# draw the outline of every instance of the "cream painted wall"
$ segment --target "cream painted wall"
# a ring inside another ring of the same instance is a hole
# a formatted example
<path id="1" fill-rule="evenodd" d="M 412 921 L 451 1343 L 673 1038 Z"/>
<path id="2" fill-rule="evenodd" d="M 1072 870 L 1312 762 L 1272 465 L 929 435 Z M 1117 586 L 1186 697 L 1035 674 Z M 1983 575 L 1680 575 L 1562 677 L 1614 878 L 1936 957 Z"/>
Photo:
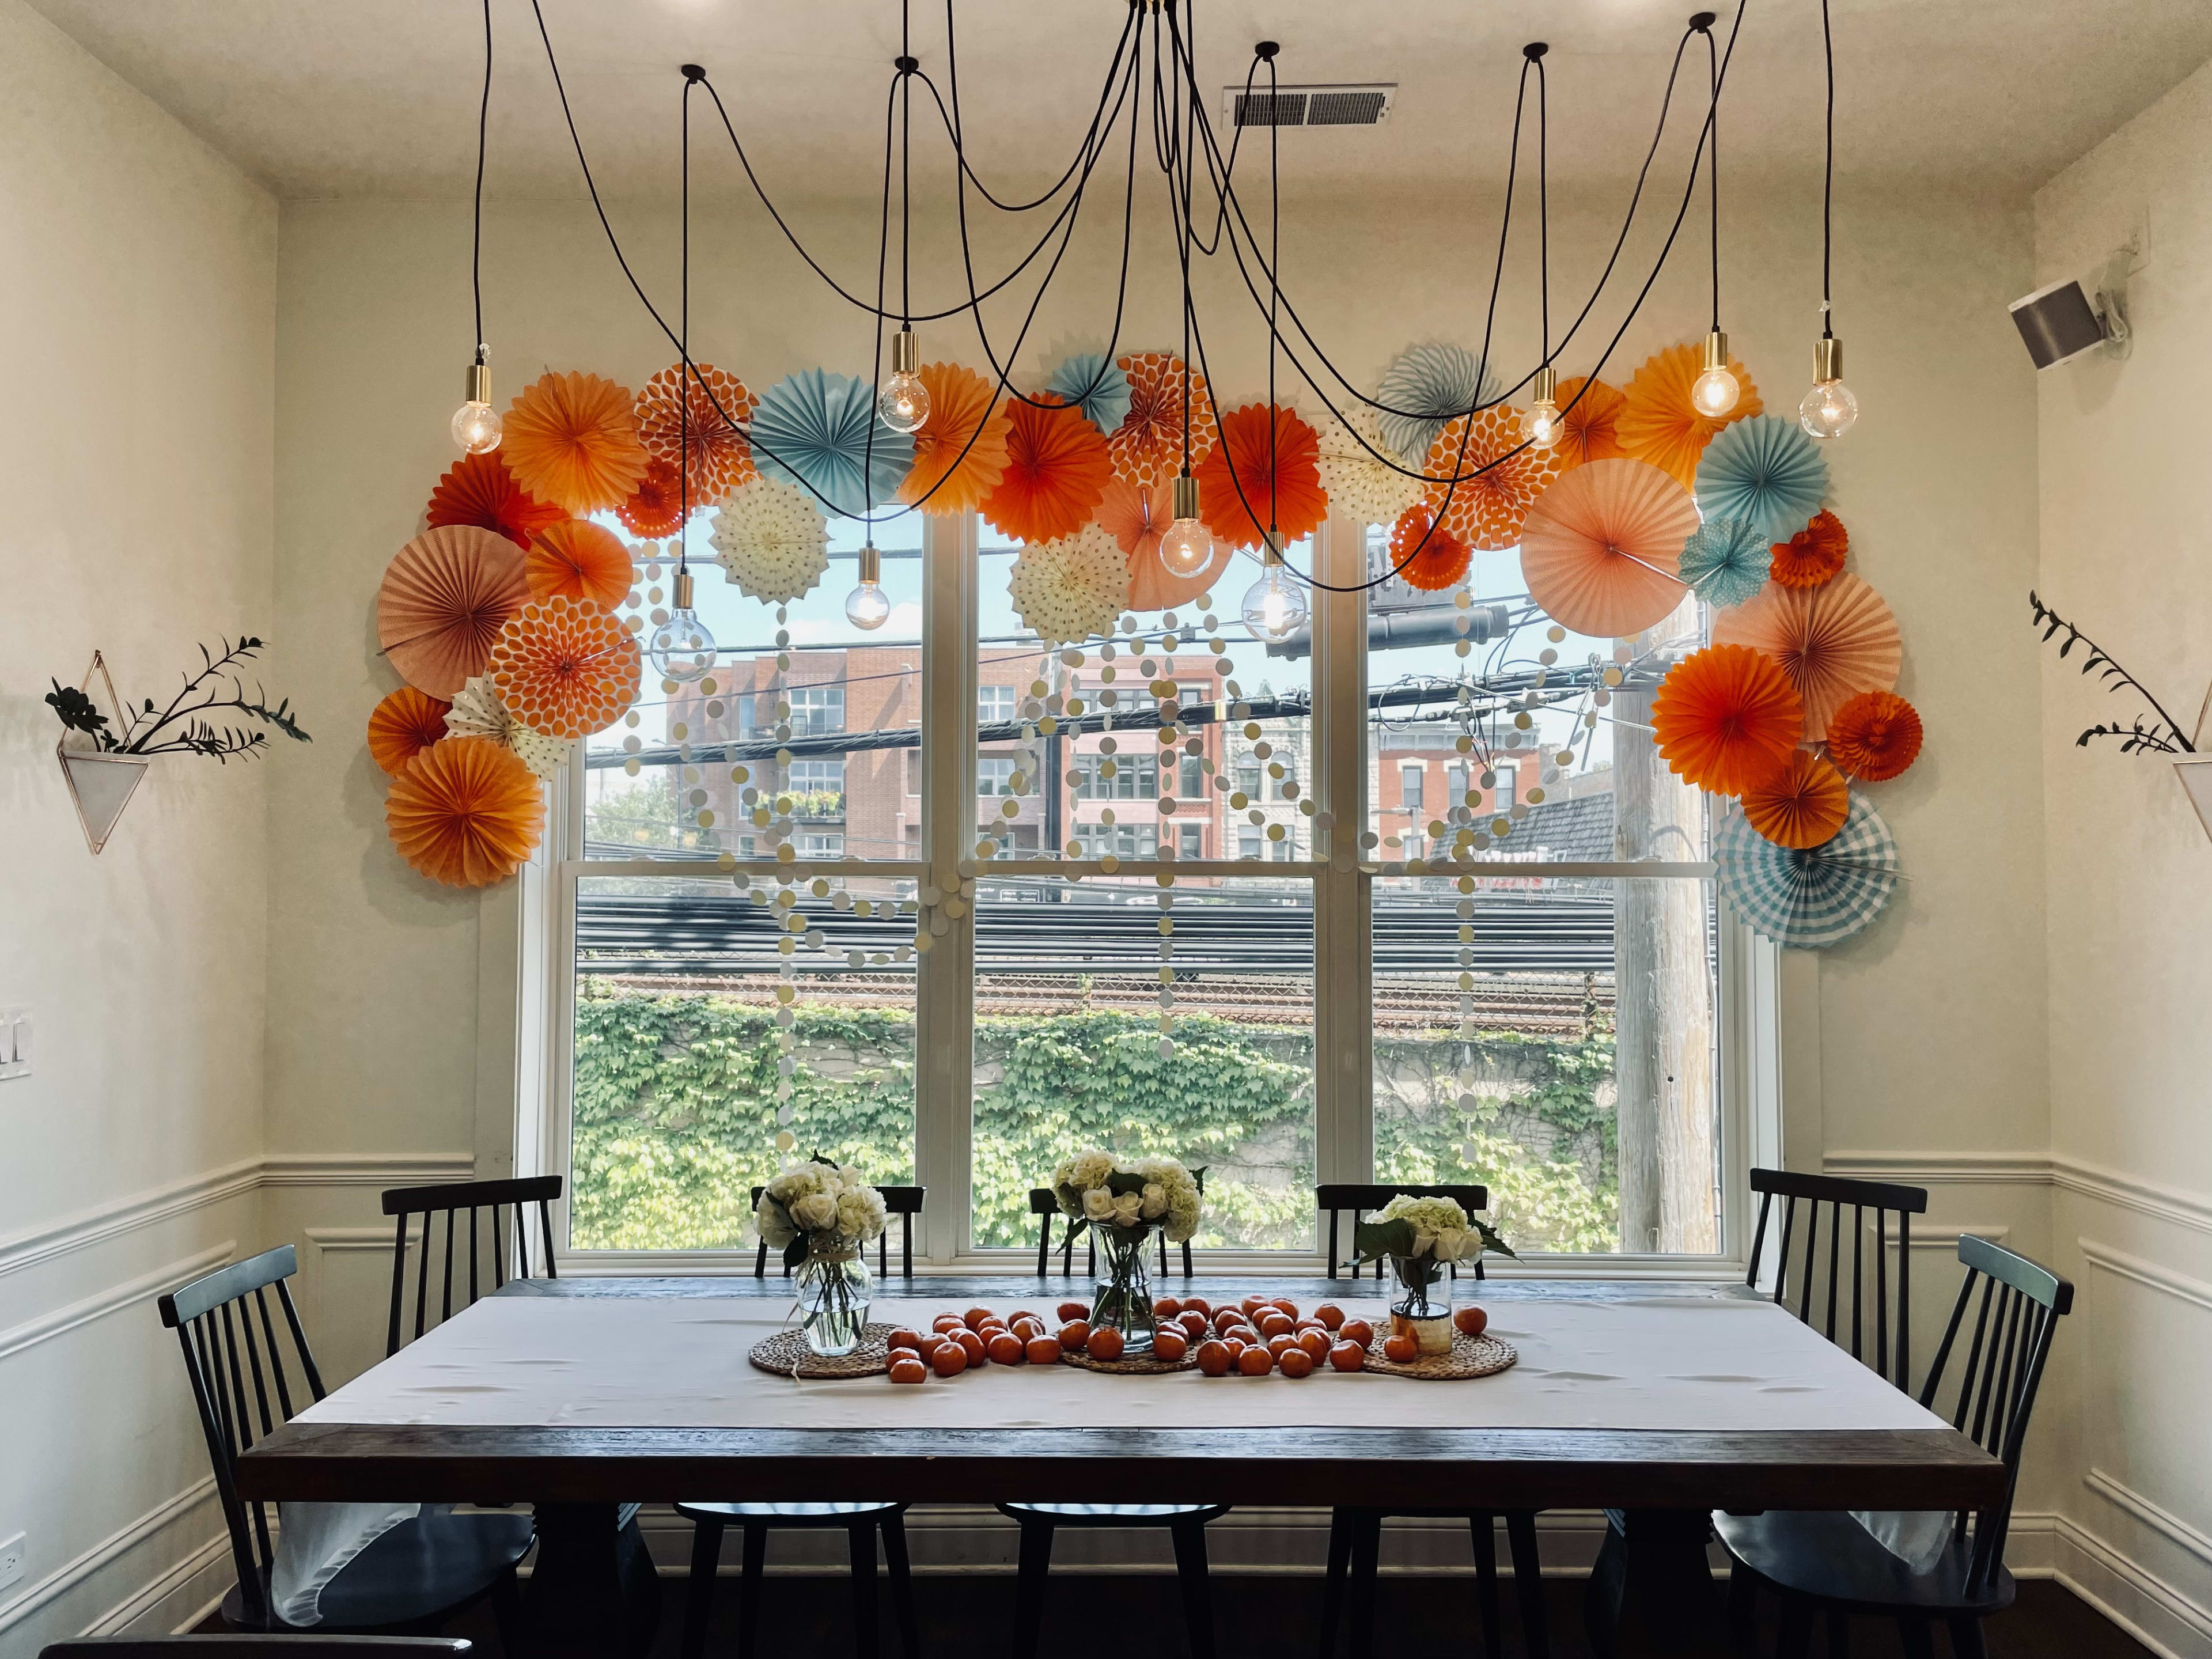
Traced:
<path id="1" fill-rule="evenodd" d="M 0 1593 L 0 1653 L 22 1653 L 105 1619 L 133 1593 L 188 1588 L 194 1551 L 221 1525 L 204 1492 L 208 1465 L 173 1343 L 155 1318 L 155 1293 L 259 1240 L 253 1170 L 262 1143 L 269 787 L 295 757 L 223 768 L 194 757 L 157 760 L 101 856 L 88 854 L 52 750 L 59 731 L 40 698 L 52 678 L 72 683 L 100 647 L 123 697 L 167 699 L 201 640 L 270 631 L 276 207 L 268 195 L 16 0 L 0 0 L 0 374 L 11 395 L 0 412 L 0 1005 L 29 1004 L 38 1030 L 35 1073 L 0 1086 L 0 1537 L 28 1531 L 26 1577 Z M 331 738 L 326 710 L 301 699 L 307 728 Z"/>
<path id="2" fill-rule="evenodd" d="M 2046 652 L 2042 677 L 2056 1251 L 2080 1291 L 2064 1386 L 2069 1409 L 2067 1513 L 2164 1581 L 2164 1593 L 2130 1585 L 2124 1571 L 2091 1562 L 2124 1593 L 2144 1629 L 2173 1650 L 2212 1655 L 2212 1441 L 2205 1435 L 2201 1381 L 2212 1372 L 2212 1135 L 2205 1114 L 2205 1079 L 2211 1069 L 2212 846 L 2164 759 L 2074 742 L 2087 726 L 2136 711 Z M 2195 722 L 2212 669 L 2212 544 L 2204 502 L 2203 374 L 2212 354 L 2212 67 L 2208 65 L 2048 185 L 2035 198 L 2037 283 L 2090 274 L 2147 216 L 2150 258 L 2129 288 L 2136 345 L 2127 362 L 2089 361 L 2051 372 L 2039 383 L 2040 593 L 2142 678 L 2185 727 Z M 2006 596 L 2015 625 L 2027 627 L 2025 604 Z"/>

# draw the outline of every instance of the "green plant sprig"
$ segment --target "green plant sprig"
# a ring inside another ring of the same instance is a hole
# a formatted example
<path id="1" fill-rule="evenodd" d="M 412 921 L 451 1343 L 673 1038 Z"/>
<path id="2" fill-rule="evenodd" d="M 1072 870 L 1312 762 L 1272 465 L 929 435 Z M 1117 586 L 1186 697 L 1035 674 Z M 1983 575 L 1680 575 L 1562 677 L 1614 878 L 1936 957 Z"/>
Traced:
<path id="1" fill-rule="evenodd" d="M 216 658 L 202 644 L 203 670 L 185 677 L 184 685 L 166 708 L 157 711 L 150 698 L 139 709 L 128 711 L 125 729 L 118 735 L 86 690 L 51 682 L 54 689 L 45 698 L 66 729 L 92 735 L 101 752 L 146 757 L 184 751 L 208 756 L 225 763 L 232 757 L 250 757 L 267 746 L 268 732 L 208 718 L 216 710 L 233 710 L 301 742 L 310 742 L 286 698 L 272 708 L 258 684 L 252 697 L 246 696 L 234 665 L 256 656 L 265 643 L 256 636 L 241 636 Z M 163 741 L 155 741 L 162 732 L 181 726 Z"/>
<path id="2" fill-rule="evenodd" d="M 2147 725 L 2140 715 L 2129 726 L 2100 722 L 2080 733 L 2076 745 L 2086 747 L 2094 738 L 2119 738 L 2122 752 L 2196 753 L 2194 743 L 2146 688 L 2075 625 L 2044 604 L 2033 589 L 2030 596 L 2033 624 L 2041 629 L 2044 641 L 2048 643 L 2063 629 L 2066 637 L 2057 653 L 2063 660 L 2078 643 L 2088 648 L 2080 671 L 2105 683 L 2107 691 L 2130 689 L 2149 706 L 2156 719 Z"/>

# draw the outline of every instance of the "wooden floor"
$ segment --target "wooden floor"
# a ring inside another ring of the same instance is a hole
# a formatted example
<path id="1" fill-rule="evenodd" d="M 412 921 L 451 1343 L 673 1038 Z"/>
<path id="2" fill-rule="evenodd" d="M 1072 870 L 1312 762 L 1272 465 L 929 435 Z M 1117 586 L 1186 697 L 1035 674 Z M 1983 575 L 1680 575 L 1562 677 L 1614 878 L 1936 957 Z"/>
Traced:
<path id="1" fill-rule="evenodd" d="M 1053 1575 L 1042 1653 L 1064 1655 L 1100 1650 L 1074 1636 L 1103 1619 L 1139 1620 L 1153 1638 L 1128 1643 L 1127 1651 L 1184 1659 L 1180 1606 L 1172 1577 Z M 1220 1659 L 1306 1659 L 1316 1653 L 1322 1590 L 1317 1577 L 1216 1574 L 1213 1580 Z M 2152 1659 L 2149 1651 L 2055 1582 L 2023 1582 L 2018 1604 L 1985 1626 L 1990 1659 Z M 1480 1659 L 1480 1637 L 1468 1578 L 1385 1577 L 1378 1592 L 1377 1654 L 1422 1653 L 1425 1659 Z M 936 1659 L 1000 1659 L 1006 1653 L 1013 1581 L 1011 1576 L 923 1575 L 915 1580 L 925 1655 Z M 854 1652 L 847 1581 L 840 1576 L 770 1577 L 763 1610 L 760 1654 L 844 1659 Z M 1589 1659 L 1580 1608 L 1582 1579 L 1547 1580 L 1554 1659 Z M 1894 1626 L 1860 1620 L 1850 1630 L 1850 1659 L 1903 1659 Z M 735 1654 L 736 1581 L 723 1579 L 708 1655 Z M 676 1659 L 684 1582 L 665 1580 L 664 1618 L 654 1659 Z M 459 1620 L 448 1633 L 471 1637 L 488 1659 L 500 1653 L 487 1617 Z M 1507 1659 L 1524 1654 L 1509 1580 L 1504 1610 Z M 881 1610 L 884 1659 L 901 1659 L 886 1597 Z M 1774 1630 L 1771 1602 L 1762 1632 L 1760 1653 L 1772 1654 Z M 1824 1634 L 1815 1634 L 1814 1659 L 1827 1659 Z M 1945 1638 L 1937 1635 L 1937 1659 L 1950 1659 Z"/>

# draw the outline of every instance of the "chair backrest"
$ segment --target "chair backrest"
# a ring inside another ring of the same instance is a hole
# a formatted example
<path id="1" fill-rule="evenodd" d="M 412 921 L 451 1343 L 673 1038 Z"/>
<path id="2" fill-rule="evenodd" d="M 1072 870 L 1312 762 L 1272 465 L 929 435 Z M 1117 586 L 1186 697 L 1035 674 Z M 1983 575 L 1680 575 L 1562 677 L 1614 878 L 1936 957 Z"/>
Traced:
<path id="1" fill-rule="evenodd" d="M 294 1415 L 295 1403 L 276 1322 L 271 1318 L 268 1292 L 273 1289 L 308 1397 L 302 1404 L 321 1400 L 325 1393 L 286 1282 L 297 1270 L 295 1249 L 289 1243 L 217 1271 L 158 1298 L 161 1323 L 178 1333 L 228 1532 L 246 1620 L 261 1627 L 270 1622 L 265 1588 L 273 1556 L 264 1504 L 246 1504 L 239 1495 L 235 1477 L 237 1456 Z"/>
<path id="2" fill-rule="evenodd" d="M 535 1206 L 540 1244 L 538 1264 L 545 1278 L 556 1277 L 550 1212 L 550 1203 L 561 1196 L 563 1182 L 558 1175 L 390 1189 L 382 1194 L 382 1213 L 397 1218 L 387 1334 L 387 1357 L 397 1352 L 407 1338 L 403 1336 L 406 1258 L 413 1218 L 420 1215 L 412 1337 L 424 1334 L 431 1297 L 429 1274 L 433 1234 L 438 1215 L 445 1218 L 443 1262 L 440 1293 L 440 1322 L 453 1315 L 459 1226 L 465 1229 L 466 1282 L 461 1308 L 479 1298 L 488 1273 L 490 1289 L 496 1290 L 512 1278 L 532 1277 L 528 1207 Z M 489 1241 L 483 1239 L 482 1219 L 489 1219 Z M 503 1225 L 509 1209 L 514 1216 L 511 1232 Z"/>
<path id="3" fill-rule="evenodd" d="M 1952 1425 L 2004 1464 L 2008 1476 L 2002 1508 L 1983 1512 L 1974 1525 L 1969 1584 L 1978 1588 L 2002 1561 L 2026 1433 L 2058 1318 L 2070 1312 L 2074 1286 L 2037 1262 L 1971 1234 L 1960 1238 L 1957 1259 L 1967 1268 L 1948 1322 L 1919 1397 L 1923 1406 L 1939 1413 L 1944 1375 L 1978 1284 L 1980 1291 L 1966 1356 L 1957 1376 Z M 1963 1536 L 1971 1517 L 1962 1511 L 1955 1524 Z"/>
<path id="4" fill-rule="evenodd" d="M 1864 1362 L 1870 1322 L 1874 1370 L 1902 1390 L 1910 1392 L 1911 1217 L 1926 1212 L 1929 1194 L 1918 1187 L 1754 1168 L 1749 1174 L 1750 1188 L 1760 1196 L 1758 1220 L 1746 1284 L 1758 1282 L 1774 1199 L 1783 1199 L 1782 1224 L 1775 1258 L 1772 1300 L 1786 1306 L 1793 1271 L 1797 1317 L 1820 1329 L 1829 1341 L 1838 1341 L 1839 1314 L 1848 1296 L 1847 1330 L 1850 1353 Z M 1866 1290 L 1866 1219 L 1870 1212 L 1876 1229 L 1872 1243 L 1874 1294 L 1870 1322 Z M 1894 1216 L 1897 1246 L 1895 1314 L 1892 1319 L 1887 1250 Z M 1853 1215 L 1847 1249 L 1841 1219 L 1847 1208 Z M 1795 1267 L 1792 1262 L 1793 1238 L 1802 1238 Z M 1823 1208 L 1828 1219 L 1824 1249 L 1821 1237 Z M 1825 1276 L 1817 1269 L 1825 1254 Z"/>
<path id="5" fill-rule="evenodd" d="M 902 1278 L 913 1278 L 914 1224 L 922 1210 L 927 1188 L 918 1185 L 878 1185 L 876 1189 L 884 1200 L 888 1214 L 900 1218 L 902 1240 Z M 878 1276 L 888 1275 L 888 1247 L 889 1226 L 878 1238 Z M 764 1238 L 758 1243 L 756 1261 L 756 1278 L 764 1278 L 769 1249 Z M 765 1187 L 755 1186 L 750 1188 L 750 1208 L 756 1213 Z M 786 1277 L 791 1276 L 792 1269 L 786 1267 Z"/>
<path id="6" fill-rule="evenodd" d="M 39 1659 L 312 1659 L 312 1656 L 330 1656 L 331 1659 L 435 1659 L 441 1655 L 455 1658 L 472 1653 L 472 1643 L 464 1638 L 318 1635 L 209 1636 L 83 1638 L 50 1644 L 42 1650 Z"/>
<path id="7" fill-rule="evenodd" d="M 1328 1214 L 1327 1270 L 1329 1278 L 1339 1277 L 1340 1218 L 1348 1211 L 1354 1224 L 1366 1212 L 1383 1207 L 1396 1195 L 1453 1198 L 1469 1213 L 1487 1210 L 1490 1198 L 1486 1184 L 1423 1185 L 1403 1183 L 1323 1183 L 1316 1188 L 1316 1207 Z M 1475 1279 L 1486 1277 L 1479 1258 L 1473 1269 Z M 1379 1282 L 1384 1272 L 1380 1261 L 1374 1264 L 1375 1276 Z M 1354 1262 L 1350 1275 L 1356 1279 L 1360 1276 L 1359 1265 Z M 1456 1278 L 1457 1263 L 1451 1266 L 1451 1277 Z"/>
<path id="8" fill-rule="evenodd" d="M 1060 1214 L 1057 1194 L 1052 1188 L 1032 1188 L 1029 1193 L 1029 1212 L 1039 1218 L 1036 1272 L 1041 1278 L 1048 1275 L 1054 1218 Z M 1075 1236 L 1072 1224 L 1065 1231 L 1061 1245 L 1061 1273 L 1072 1274 Z M 1159 1273 L 1164 1278 L 1170 1272 L 1169 1244 L 1164 1229 L 1157 1233 Z M 1194 1274 L 1194 1248 L 1187 1239 L 1180 1244 L 1182 1275 L 1188 1279 Z M 1097 1270 L 1097 1245 L 1088 1229 L 1085 1229 L 1087 1256 L 1086 1273 L 1095 1276 Z M 1205 1170 L 1192 1171 L 1198 1192 L 1204 1193 Z"/>

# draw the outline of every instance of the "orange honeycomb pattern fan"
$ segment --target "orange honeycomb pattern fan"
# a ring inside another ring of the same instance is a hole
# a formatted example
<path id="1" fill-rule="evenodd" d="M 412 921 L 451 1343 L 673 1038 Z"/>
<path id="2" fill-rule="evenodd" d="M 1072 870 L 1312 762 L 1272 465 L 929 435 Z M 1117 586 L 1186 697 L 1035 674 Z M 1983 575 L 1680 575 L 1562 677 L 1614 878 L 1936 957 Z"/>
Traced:
<path id="1" fill-rule="evenodd" d="M 1452 419 L 1442 428 L 1431 445 L 1423 471 L 1434 480 L 1425 491 L 1425 504 L 1454 538 L 1476 550 L 1500 550 L 1517 545 L 1531 507 L 1561 474 L 1565 460 L 1557 449 L 1540 450 L 1526 445 L 1519 410 L 1500 405 Z"/>
<path id="2" fill-rule="evenodd" d="M 636 699 L 641 680 L 641 655 L 635 641 L 617 618 L 592 601 L 554 595 L 525 606 L 501 632 L 490 653 L 489 673 L 501 703 L 526 729 L 548 737 L 571 739 L 589 736 L 614 723 Z"/>
<path id="3" fill-rule="evenodd" d="M 707 363 L 693 362 L 688 378 L 680 362 L 657 373 L 648 380 L 634 404 L 638 439 L 648 458 L 673 466 L 684 464 L 690 507 L 704 506 L 757 475 L 749 442 L 738 423 L 749 420 L 758 403 L 738 378 Z"/>

